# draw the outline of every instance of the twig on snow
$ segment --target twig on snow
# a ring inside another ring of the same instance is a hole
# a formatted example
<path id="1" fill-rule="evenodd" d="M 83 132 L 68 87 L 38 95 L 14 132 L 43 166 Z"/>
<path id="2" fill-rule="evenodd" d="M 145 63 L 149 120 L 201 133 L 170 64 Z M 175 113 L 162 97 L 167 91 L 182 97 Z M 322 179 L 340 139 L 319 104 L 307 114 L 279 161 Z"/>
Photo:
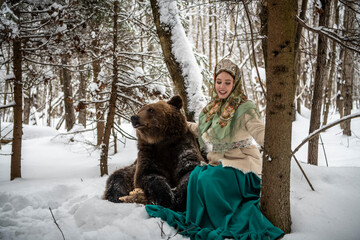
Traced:
<path id="1" fill-rule="evenodd" d="M 56 220 L 54 216 L 51 208 L 49 206 L 49 209 L 55 224 L 60 231 L 64 240 L 65 240 L 64 234 L 63 233 Z"/>

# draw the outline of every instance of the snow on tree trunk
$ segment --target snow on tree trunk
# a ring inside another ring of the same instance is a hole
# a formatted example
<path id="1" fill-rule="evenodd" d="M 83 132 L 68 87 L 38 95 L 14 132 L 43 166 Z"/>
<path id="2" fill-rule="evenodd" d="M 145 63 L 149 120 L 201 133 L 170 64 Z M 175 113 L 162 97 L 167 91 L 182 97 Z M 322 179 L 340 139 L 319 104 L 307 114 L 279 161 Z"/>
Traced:
<path id="1" fill-rule="evenodd" d="M 178 11 L 176 1 L 162 0 L 151 0 L 151 4 L 153 12 L 154 20 L 157 30 L 166 64 L 173 81 L 178 92 L 183 99 L 185 112 L 189 121 L 197 118 L 205 103 L 205 98 L 202 92 L 202 77 L 200 69 L 197 63 L 190 44 L 186 36 L 178 15 Z"/>

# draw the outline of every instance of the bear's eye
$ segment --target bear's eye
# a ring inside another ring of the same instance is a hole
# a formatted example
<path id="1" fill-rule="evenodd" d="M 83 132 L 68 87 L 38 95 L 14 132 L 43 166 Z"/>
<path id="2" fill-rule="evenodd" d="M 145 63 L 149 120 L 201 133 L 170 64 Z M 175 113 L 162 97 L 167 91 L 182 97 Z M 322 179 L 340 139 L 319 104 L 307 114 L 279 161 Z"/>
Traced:
<path id="1" fill-rule="evenodd" d="M 154 111 L 154 109 L 150 108 L 147 110 L 149 113 L 153 113 Z"/>

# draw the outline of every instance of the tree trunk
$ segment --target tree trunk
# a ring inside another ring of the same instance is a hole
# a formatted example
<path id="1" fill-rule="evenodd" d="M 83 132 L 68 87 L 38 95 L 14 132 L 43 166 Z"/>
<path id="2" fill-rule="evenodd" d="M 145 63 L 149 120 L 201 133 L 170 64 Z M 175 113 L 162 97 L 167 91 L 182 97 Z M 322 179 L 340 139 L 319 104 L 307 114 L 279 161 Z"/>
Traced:
<path id="1" fill-rule="evenodd" d="M 299 50 L 300 43 L 301 41 L 302 31 L 302 27 L 300 24 L 296 23 L 296 27 L 295 46 L 295 67 L 296 65 L 295 72 L 296 76 L 302 77 L 297 73 L 299 73 L 301 52 Z M 300 13 L 299 14 L 299 18 L 304 20 L 307 7 L 308 0 L 302 0 Z M 301 112 L 301 103 L 300 96 L 296 101 L 296 109 L 294 109 L 293 114 L 293 119 L 295 122 L 296 118 L 296 111 Z M 297 83 L 297 95 L 300 94 L 300 80 L 298 80 Z"/>
<path id="2" fill-rule="evenodd" d="M 214 70 L 212 68 L 212 11 L 211 0 L 209 0 L 209 9 L 208 26 L 208 40 L 209 48 L 208 52 L 209 66 L 209 71 L 210 71 Z"/>
<path id="3" fill-rule="evenodd" d="M 182 98 L 184 102 L 184 108 L 186 117 L 188 121 L 193 121 L 195 116 L 195 110 L 189 110 L 195 106 L 190 107 L 189 104 L 192 96 L 186 91 L 190 89 L 185 87 L 185 77 L 189 78 L 192 76 L 184 76 L 182 64 L 185 65 L 189 62 L 181 62 L 176 57 L 172 51 L 173 48 L 172 35 L 171 29 L 174 27 L 166 24 L 160 21 L 160 16 L 158 2 L 157 0 L 150 0 L 153 14 L 154 22 L 157 30 L 157 34 L 159 38 L 163 53 L 165 62 L 177 92 Z M 194 89 L 199 87 L 194 84 Z M 199 105 L 201 103 L 195 103 Z"/>
<path id="4" fill-rule="evenodd" d="M 295 54 L 294 49 L 295 29 L 296 1 L 280 0 L 268 0 L 268 16 L 267 67 L 266 72 L 267 98 L 265 140 L 263 163 L 263 172 L 260 203 L 261 209 L 264 214 L 273 224 L 281 229 L 286 233 L 290 233 L 291 227 L 290 204 L 290 162 L 291 156 L 292 112 L 292 106 L 294 102 L 295 89 L 296 85 L 294 70 L 294 66 Z"/>
<path id="5" fill-rule="evenodd" d="M 67 131 L 69 131 L 72 129 L 75 122 L 75 114 L 73 104 L 72 88 L 71 81 L 71 74 L 69 70 L 65 67 L 63 66 L 61 70 L 62 77 L 63 83 L 64 100 L 65 112 L 65 126 Z M 67 66 L 68 62 L 68 57 L 69 56 L 66 55 L 62 56 L 62 64 Z"/>
<path id="6" fill-rule="evenodd" d="M 102 142 L 104 133 L 105 126 L 104 113 L 104 105 L 101 101 L 103 97 L 100 93 L 102 92 L 105 86 L 105 84 L 100 83 L 98 78 L 99 76 L 100 70 L 101 72 L 100 60 L 93 58 L 92 59 L 93 80 L 93 81 L 98 87 L 98 91 L 96 96 L 95 96 L 97 101 L 100 101 L 95 103 L 96 120 L 97 130 L 97 146 L 100 146 Z M 95 39 L 92 43 L 92 46 L 96 49 L 97 49 L 98 45 L 98 43 Z M 96 50 L 95 49 L 94 52 L 98 55 Z"/>
<path id="7" fill-rule="evenodd" d="M 321 125 L 326 125 L 327 123 L 330 106 L 331 102 L 331 98 L 332 88 L 334 76 L 335 67 L 336 51 L 336 43 L 333 41 L 332 43 L 330 61 L 330 71 L 329 76 L 326 83 L 324 95 L 324 101 L 323 120 L 323 124 Z"/>
<path id="8" fill-rule="evenodd" d="M 51 127 L 51 120 L 52 106 L 53 108 L 52 103 L 53 98 L 52 91 L 52 83 L 50 79 L 47 83 L 47 91 L 48 99 L 47 97 L 49 104 L 48 103 L 47 114 L 47 126 Z"/>
<path id="9" fill-rule="evenodd" d="M 78 111 L 79 111 L 78 118 L 78 122 L 86 128 L 86 109 L 85 104 L 82 103 L 86 101 L 86 80 L 84 70 L 84 66 L 80 66 L 79 68 L 80 72 L 79 94 L 79 102 Z M 81 58 L 79 58 L 79 63 L 82 63 Z"/>
<path id="10" fill-rule="evenodd" d="M 321 111 L 323 95 L 324 81 L 327 75 L 326 61 L 327 49 L 327 40 L 326 36 L 318 35 L 318 41 L 317 60 L 315 74 L 313 95 L 312 102 L 310 122 L 309 133 L 311 133 L 319 128 L 320 126 Z M 308 164 L 318 165 L 318 144 L 319 138 L 318 136 L 309 141 L 308 148 Z M 319 10 L 320 15 L 319 22 L 319 26 L 323 26 L 327 27 L 329 20 L 330 4 L 330 0 L 321 0 L 322 8 L 320 12 Z"/>
<path id="11" fill-rule="evenodd" d="M 344 114 L 344 90 L 343 71 L 340 71 L 343 69 L 343 65 L 341 62 L 339 66 L 337 69 L 337 74 L 336 83 L 337 87 L 336 100 L 336 106 L 340 116 L 340 118 L 343 118 Z M 343 59 L 344 53 L 344 48 L 341 48 L 340 51 L 339 58 L 342 59 Z M 340 123 L 340 128 L 342 129 L 344 128 L 343 123 Z"/>
<path id="12" fill-rule="evenodd" d="M 22 139 L 22 89 L 23 85 L 22 80 L 22 61 L 21 42 L 21 38 L 17 37 L 13 42 L 13 71 L 15 76 L 14 85 L 14 98 L 15 102 L 14 111 L 13 134 L 12 148 L 11 163 L 11 173 L 10 180 L 17 178 L 21 178 L 21 161 Z M 14 14 L 20 19 L 20 10 L 18 5 L 14 10 Z M 20 26 L 20 21 L 17 25 Z"/>
<path id="13" fill-rule="evenodd" d="M 24 101 L 23 118 L 23 123 L 25 124 L 29 124 L 30 116 L 31 101 L 30 97 L 31 93 L 30 94 L 30 89 L 26 89 L 25 91 L 24 89 Z"/>
<path id="14" fill-rule="evenodd" d="M 217 10 L 215 6 L 214 11 L 214 17 L 213 17 L 215 33 L 215 47 L 214 52 L 215 50 L 215 63 L 219 62 L 218 61 L 218 44 L 219 46 L 218 42 L 220 41 L 218 41 L 220 33 L 220 32 L 218 28 L 218 20 L 216 16 L 217 16 Z"/>
<path id="15" fill-rule="evenodd" d="M 111 93 L 109 105 L 109 109 L 107 117 L 106 125 L 103 139 L 101 147 L 102 153 L 101 151 L 100 166 L 100 172 L 101 176 L 108 174 L 108 157 L 109 145 L 111 130 L 113 127 L 116 108 L 117 93 L 118 71 L 118 61 L 116 53 L 117 48 L 118 36 L 117 38 L 118 30 L 118 23 L 117 25 L 118 17 L 118 6 L 119 2 L 114 0 L 114 6 L 113 29 L 113 75 Z"/>
<path id="16" fill-rule="evenodd" d="M 352 94 L 354 75 L 354 52 L 346 48 L 345 47 L 344 54 L 344 61 L 343 59 L 344 66 L 343 73 L 345 83 L 344 88 L 345 92 L 344 101 L 344 116 L 347 116 L 351 114 L 352 106 Z M 355 9 L 354 4 L 349 2 L 349 6 L 347 5 L 345 6 L 344 23 L 345 30 L 345 34 L 355 29 L 355 18 L 356 20 L 355 12 L 351 9 Z M 351 120 L 346 120 L 344 123 L 343 135 L 351 136 Z"/>
<path id="17" fill-rule="evenodd" d="M 330 57 L 330 70 L 329 77 L 327 81 L 327 85 L 325 88 L 324 101 L 323 122 L 323 126 L 327 125 L 328 116 L 331 103 L 331 98 L 333 87 L 332 88 L 333 84 L 335 70 L 336 54 L 336 42 L 332 41 Z M 334 28 L 336 24 L 337 27 L 338 26 L 339 20 L 339 12 L 337 6 L 339 1 L 335 0 L 334 0 L 333 5 L 333 11 L 335 14 L 334 23 L 333 21 Z"/>

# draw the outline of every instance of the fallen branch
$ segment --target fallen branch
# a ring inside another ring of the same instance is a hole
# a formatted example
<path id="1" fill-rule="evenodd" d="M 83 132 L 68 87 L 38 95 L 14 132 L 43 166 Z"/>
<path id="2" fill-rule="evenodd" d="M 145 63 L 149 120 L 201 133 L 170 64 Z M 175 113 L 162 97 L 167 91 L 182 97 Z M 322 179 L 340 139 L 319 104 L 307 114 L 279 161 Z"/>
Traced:
<path id="1" fill-rule="evenodd" d="M 297 164 L 303 174 L 309 185 L 313 192 L 314 190 L 315 192 L 315 190 L 312 185 L 305 172 L 301 166 L 299 162 L 295 156 L 296 155 L 291 156 L 293 157 Z"/>
<path id="2" fill-rule="evenodd" d="M 49 206 L 49 209 L 55 224 L 56 224 L 57 227 L 60 231 L 64 240 L 65 240 L 64 234 L 63 233 L 61 229 L 56 221 L 55 217 L 54 216 L 51 208 Z"/>
<path id="3" fill-rule="evenodd" d="M 355 118 L 360 117 L 360 113 L 354 113 L 356 114 L 349 115 L 331 123 L 324 126 L 320 128 L 313 132 L 307 137 L 296 147 L 294 151 L 292 151 L 292 156 L 306 143 L 318 135 L 322 132 L 342 122 Z"/>
<path id="4" fill-rule="evenodd" d="M 301 142 L 301 144 L 296 147 L 294 151 L 292 151 L 291 157 L 293 157 L 300 169 L 307 181 L 310 187 L 313 191 L 315 191 L 310 181 L 304 171 L 299 162 L 295 156 L 295 154 L 304 144 L 318 135 L 322 132 L 344 121 L 354 118 L 360 117 L 360 113 L 356 113 L 356 114 L 349 115 L 345 117 L 326 125 L 327 126 L 322 127 L 312 133 Z"/>

